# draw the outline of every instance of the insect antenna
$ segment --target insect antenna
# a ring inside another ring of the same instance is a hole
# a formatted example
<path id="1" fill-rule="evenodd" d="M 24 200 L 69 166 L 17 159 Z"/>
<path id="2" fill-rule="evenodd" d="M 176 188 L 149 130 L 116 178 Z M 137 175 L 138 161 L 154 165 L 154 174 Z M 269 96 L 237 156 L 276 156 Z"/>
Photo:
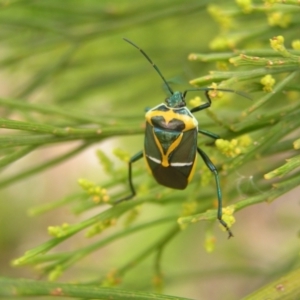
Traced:
<path id="1" fill-rule="evenodd" d="M 173 91 L 169 85 L 167 81 L 160 71 L 158 67 L 153 62 L 150 58 L 144 51 L 131 41 L 125 38 L 123 38 L 124 40 L 139 50 L 142 54 L 150 63 L 160 76 L 164 82 L 168 89 L 171 94 L 173 95 Z"/>

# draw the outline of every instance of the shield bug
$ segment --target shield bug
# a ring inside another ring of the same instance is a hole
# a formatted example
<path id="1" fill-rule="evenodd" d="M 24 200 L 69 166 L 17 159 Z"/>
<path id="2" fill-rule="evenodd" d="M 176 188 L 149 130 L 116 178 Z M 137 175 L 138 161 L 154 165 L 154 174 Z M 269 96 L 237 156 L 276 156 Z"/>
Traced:
<path id="1" fill-rule="evenodd" d="M 209 108 L 211 105 L 211 99 L 209 95 L 209 91 L 214 90 L 232 92 L 245 96 L 243 93 L 228 89 L 216 89 L 207 87 L 203 88 L 194 88 L 186 90 L 183 92 L 173 91 L 161 72 L 144 51 L 128 39 L 124 38 L 124 40 L 139 50 L 142 54 L 150 63 L 160 76 L 169 91 L 170 95 L 164 102 L 147 111 L 145 116 L 146 122 L 144 149 L 136 154 L 129 160 L 128 169 L 128 181 L 131 192 L 131 194 L 115 202 L 118 203 L 133 198 L 136 194 L 132 179 L 132 164 L 143 157 L 145 158 L 148 168 L 158 183 L 164 186 L 176 189 L 185 189 L 192 178 L 195 170 L 196 165 L 197 153 L 198 153 L 206 165 L 213 174 L 215 179 L 218 202 L 217 217 L 219 221 L 229 234 L 229 239 L 233 235 L 226 222 L 222 220 L 222 193 L 217 169 L 208 156 L 203 150 L 198 147 L 197 142 L 198 133 L 199 133 L 218 140 L 219 136 L 208 131 L 198 128 L 198 122 L 193 113 Z M 191 91 L 204 91 L 206 96 L 207 102 L 189 110 L 186 106 L 185 98 L 187 93 Z"/>

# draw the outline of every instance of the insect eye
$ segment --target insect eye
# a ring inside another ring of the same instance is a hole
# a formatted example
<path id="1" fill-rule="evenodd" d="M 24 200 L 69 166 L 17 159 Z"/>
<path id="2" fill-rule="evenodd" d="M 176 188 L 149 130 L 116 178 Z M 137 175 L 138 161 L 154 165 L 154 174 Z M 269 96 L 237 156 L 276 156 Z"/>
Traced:
<path id="1" fill-rule="evenodd" d="M 179 107 L 185 107 L 186 105 L 186 103 L 183 98 L 182 101 L 179 105 Z"/>

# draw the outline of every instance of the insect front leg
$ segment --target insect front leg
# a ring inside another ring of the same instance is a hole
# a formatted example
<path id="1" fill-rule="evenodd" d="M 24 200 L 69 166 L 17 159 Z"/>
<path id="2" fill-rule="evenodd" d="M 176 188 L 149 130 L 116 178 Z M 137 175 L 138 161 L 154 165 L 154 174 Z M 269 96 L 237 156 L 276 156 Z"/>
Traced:
<path id="1" fill-rule="evenodd" d="M 190 110 L 192 113 L 200 111 L 206 109 L 210 107 L 212 102 L 211 103 L 211 99 L 209 95 L 209 90 L 206 90 L 205 93 L 206 99 L 207 97 L 207 102 L 203 104 L 202 104 L 199 106 L 195 107 Z M 184 98 L 186 94 L 186 93 L 190 90 L 184 92 Z"/>
<path id="2" fill-rule="evenodd" d="M 214 175 L 215 178 L 217 191 L 218 203 L 217 217 L 219 221 L 229 234 L 228 238 L 233 237 L 233 235 L 231 231 L 225 221 L 222 220 L 222 194 L 221 189 L 218 172 L 217 169 L 205 152 L 199 148 L 197 148 L 197 150 L 200 155 L 207 166 Z"/>
<path id="3" fill-rule="evenodd" d="M 132 199 L 135 195 L 136 194 L 135 189 L 133 185 L 132 178 L 132 164 L 137 161 L 143 157 L 143 151 L 140 151 L 132 157 L 131 157 L 129 162 L 128 165 L 128 181 L 131 192 L 131 194 L 127 196 L 116 201 L 114 204 L 117 204 L 124 201 Z"/>

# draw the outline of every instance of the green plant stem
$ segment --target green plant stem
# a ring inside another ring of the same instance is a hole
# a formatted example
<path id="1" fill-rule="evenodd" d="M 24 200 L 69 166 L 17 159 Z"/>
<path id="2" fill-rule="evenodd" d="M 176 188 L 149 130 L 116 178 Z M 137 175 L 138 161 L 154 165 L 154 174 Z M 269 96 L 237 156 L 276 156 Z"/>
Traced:
<path id="1" fill-rule="evenodd" d="M 272 126 L 268 132 L 257 139 L 250 148 L 249 146 L 247 153 L 246 153 L 235 158 L 230 164 L 229 168 L 235 168 L 248 161 L 257 155 L 264 152 L 272 146 L 276 144 L 279 140 L 300 126 L 300 118 L 298 118 L 292 113 L 284 116 L 281 122 L 276 124 Z M 292 145 L 291 148 L 292 150 Z"/>
<path id="2" fill-rule="evenodd" d="M 162 280 L 163 274 L 161 264 L 162 256 L 163 252 L 170 241 L 170 240 L 174 238 L 177 233 L 178 233 L 177 228 L 174 228 L 174 231 L 170 231 L 170 234 L 166 236 L 166 238 L 158 245 L 157 250 L 157 251 L 154 262 L 154 270 L 155 268 L 156 277 L 158 281 L 158 286 L 157 284 L 158 289 L 156 290 L 161 291 L 162 285 Z"/>
<path id="3" fill-rule="evenodd" d="M 0 297 L 12 298 L 24 296 L 49 296 L 77 298 L 91 299 L 112 300 L 134 300 L 132 299 L 141 300 L 191 300 L 191 299 L 158 294 L 137 291 L 116 289 L 116 288 L 99 287 L 99 285 L 88 285 L 88 286 L 76 284 L 54 283 L 21 279 L 0 278 Z"/>
<path id="4" fill-rule="evenodd" d="M 273 185 L 273 189 L 267 192 L 262 192 L 257 195 L 248 198 L 244 200 L 242 200 L 237 203 L 233 205 L 235 212 L 243 209 L 249 206 L 260 203 L 265 202 L 269 202 L 273 201 L 288 191 L 296 187 L 300 184 L 300 178 L 299 174 L 295 174 L 294 177 L 288 179 L 279 183 Z M 198 222 L 203 220 L 207 221 L 216 219 L 216 210 L 210 210 L 206 212 L 199 214 L 186 217 L 182 217 L 178 219 L 178 223 L 181 225 Z"/>
<path id="5" fill-rule="evenodd" d="M 298 66 L 293 65 L 293 66 L 284 67 L 262 68 L 254 69 L 246 71 L 237 71 L 231 72 L 227 71 L 227 72 L 214 71 L 210 72 L 210 75 L 203 76 L 190 81 L 190 84 L 198 86 L 205 85 L 215 82 L 221 82 L 219 81 L 229 80 L 229 78 L 232 82 L 234 78 L 236 82 L 245 81 L 264 76 L 264 75 L 271 74 L 289 73 L 300 70 Z"/>
<path id="6" fill-rule="evenodd" d="M 73 120 L 81 122 L 85 122 L 97 124 L 103 124 L 103 119 L 107 119 L 104 117 L 95 117 L 84 114 L 81 112 L 76 112 L 75 110 L 63 109 L 57 106 L 49 104 L 46 105 L 42 104 L 31 103 L 25 102 L 21 100 L 15 99 L 10 99 L 0 98 L 0 105 L 3 107 L 7 107 L 15 109 L 22 111 L 37 112 L 47 115 L 52 115 L 59 116 Z"/>
<path id="7" fill-rule="evenodd" d="M 300 286 L 299 282 L 300 274 L 300 268 L 294 270 L 278 279 L 257 290 L 249 295 L 243 298 L 243 300 L 262 299 L 283 300 L 300 299 Z"/>
<path id="8" fill-rule="evenodd" d="M 69 152 L 54 159 L 48 161 L 30 169 L 19 173 L 16 175 L 14 175 L 0 181 L 0 187 L 4 187 L 15 182 L 43 171 L 68 159 L 76 155 L 89 146 L 92 144 L 88 142 L 81 145 L 77 147 L 73 150 Z"/>
<path id="9" fill-rule="evenodd" d="M 294 71 L 276 85 L 272 93 L 269 93 L 267 94 L 258 101 L 256 101 L 254 105 L 253 105 L 242 113 L 243 116 L 247 116 L 248 115 L 263 105 L 269 101 L 269 99 L 277 93 L 281 91 L 288 83 L 292 82 L 298 73 L 298 71 Z"/>
<path id="10" fill-rule="evenodd" d="M 79 192 L 67 196 L 57 201 L 47 202 L 49 203 L 44 203 L 35 207 L 30 208 L 28 212 L 30 216 L 36 216 L 63 206 L 67 204 L 67 203 L 74 202 L 79 200 L 84 199 L 88 197 L 85 191 L 80 193 Z"/>
<path id="11" fill-rule="evenodd" d="M 233 58 L 233 59 L 238 55 L 242 55 L 260 57 L 260 56 L 265 57 L 275 57 L 279 58 L 279 56 L 277 52 L 271 49 L 255 49 L 251 50 L 235 50 L 232 52 L 212 53 L 191 53 L 189 56 L 189 60 L 193 61 L 208 62 L 213 62 L 222 60 L 226 60 L 226 61 L 231 58 Z M 299 55 L 300 57 L 300 52 L 299 50 L 295 50 L 289 49 L 288 51 L 293 54 L 295 55 Z"/>
<path id="12" fill-rule="evenodd" d="M 133 127 L 121 125 L 115 125 L 101 130 L 97 129 L 77 129 L 69 128 L 65 131 L 69 133 L 65 136 L 57 136 L 53 134 L 38 134 L 26 135 L 22 134 L 18 135 L 17 134 L 0 136 L 0 143 L 2 148 L 6 148 L 19 146 L 32 145 L 41 145 L 66 142 L 77 140 L 89 140 L 92 142 L 98 142 L 106 138 L 114 136 L 119 136 L 139 134 L 143 133 L 145 131 L 141 128 Z"/>
<path id="13" fill-rule="evenodd" d="M 29 122 L 25 122 L 7 119 L 0 118 L 0 125 L 2 128 L 9 129 L 13 129 L 32 132 L 39 133 L 47 133 L 52 134 L 56 136 L 66 136 L 72 134 L 83 134 L 95 132 L 101 128 L 87 129 L 80 129 L 70 127 L 62 128 L 59 127 L 46 124 L 37 123 Z"/>
<path id="14" fill-rule="evenodd" d="M 274 170 L 265 174 L 265 178 L 268 179 L 274 178 L 275 177 L 279 177 L 279 178 L 300 167 L 300 155 L 296 155 L 296 156 L 286 160 L 287 162 Z"/>
<path id="15" fill-rule="evenodd" d="M 181 231 L 179 226 L 177 225 L 175 226 L 174 226 L 157 241 L 153 243 L 147 248 L 139 254 L 134 258 L 129 261 L 129 262 L 119 269 L 117 270 L 117 274 L 121 276 L 124 276 L 126 272 L 127 272 L 154 252 L 162 247 L 173 238 Z"/>
<path id="16" fill-rule="evenodd" d="M 84 229 L 89 227 L 100 222 L 104 222 L 120 217 L 124 213 L 131 209 L 137 205 L 143 203 L 146 199 L 142 198 L 138 200 L 125 202 L 106 210 L 105 211 L 94 216 L 77 224 L 68 226 L 61 235 L 50 240 L 26 252 L 24 256 L 14 261 L 14 265 L 19 265 L 26 264 L 27 260 L 29 261 L 34 257 L 40 254 L 43 254 L 70 237 Z"/>
<path id="17" fill-rule="evenodd" d="M 105 246 L 114 241 L 125 237 L 136 232 L 159 225 L 164 223 L 175 222 L 177 216 L 168 217 L 156 220 L 139 225 L 132 227 L 125 228 L 123 231 L 113 234 L 84 248 L 80 248 L 74 251 L 65 253 L 53 254 L 39 256 L 27 261 L 26 264 L 39 264 L 45 262 L 53 261 L 54 264 L 48 265 L 44 268 L 44 272 L 48 273 L 55 269 L 57 265 L 61 266 L 63 270 L 65 270 L 73 265 L 77 262 L 93 252 Z"/>
<path id="18" fill-rule="evenodd" d="M 5 157 L 1 158 L 0 161 L 0 167 L 4 167 L 10 164 L 11 163 L 15 162 L 19 159 L 25 156 L 37 148 L 38 148 L 38 145 L 34 145 L 32 146 L 26 146 L 12 153 L 5 155 Z"/>
<path id="19" fill-rule="evenodd" d="M 289 114 L 293 114 L 297 113 L 300 109 L 300 103 L 295 104 L 285 105 L 279 109 L 275 109 L 269 112 L 260 112 L 254 115 L 248 116 L 242 116 L 240 121 L 236 121 L 229 125 L 228 124 L 228 128 L 236 133 L 250 133 L 250 132 L 262 129 L 268 126 L 273 126 L 277 123 L 281 121 L 283 116 Z"/>

